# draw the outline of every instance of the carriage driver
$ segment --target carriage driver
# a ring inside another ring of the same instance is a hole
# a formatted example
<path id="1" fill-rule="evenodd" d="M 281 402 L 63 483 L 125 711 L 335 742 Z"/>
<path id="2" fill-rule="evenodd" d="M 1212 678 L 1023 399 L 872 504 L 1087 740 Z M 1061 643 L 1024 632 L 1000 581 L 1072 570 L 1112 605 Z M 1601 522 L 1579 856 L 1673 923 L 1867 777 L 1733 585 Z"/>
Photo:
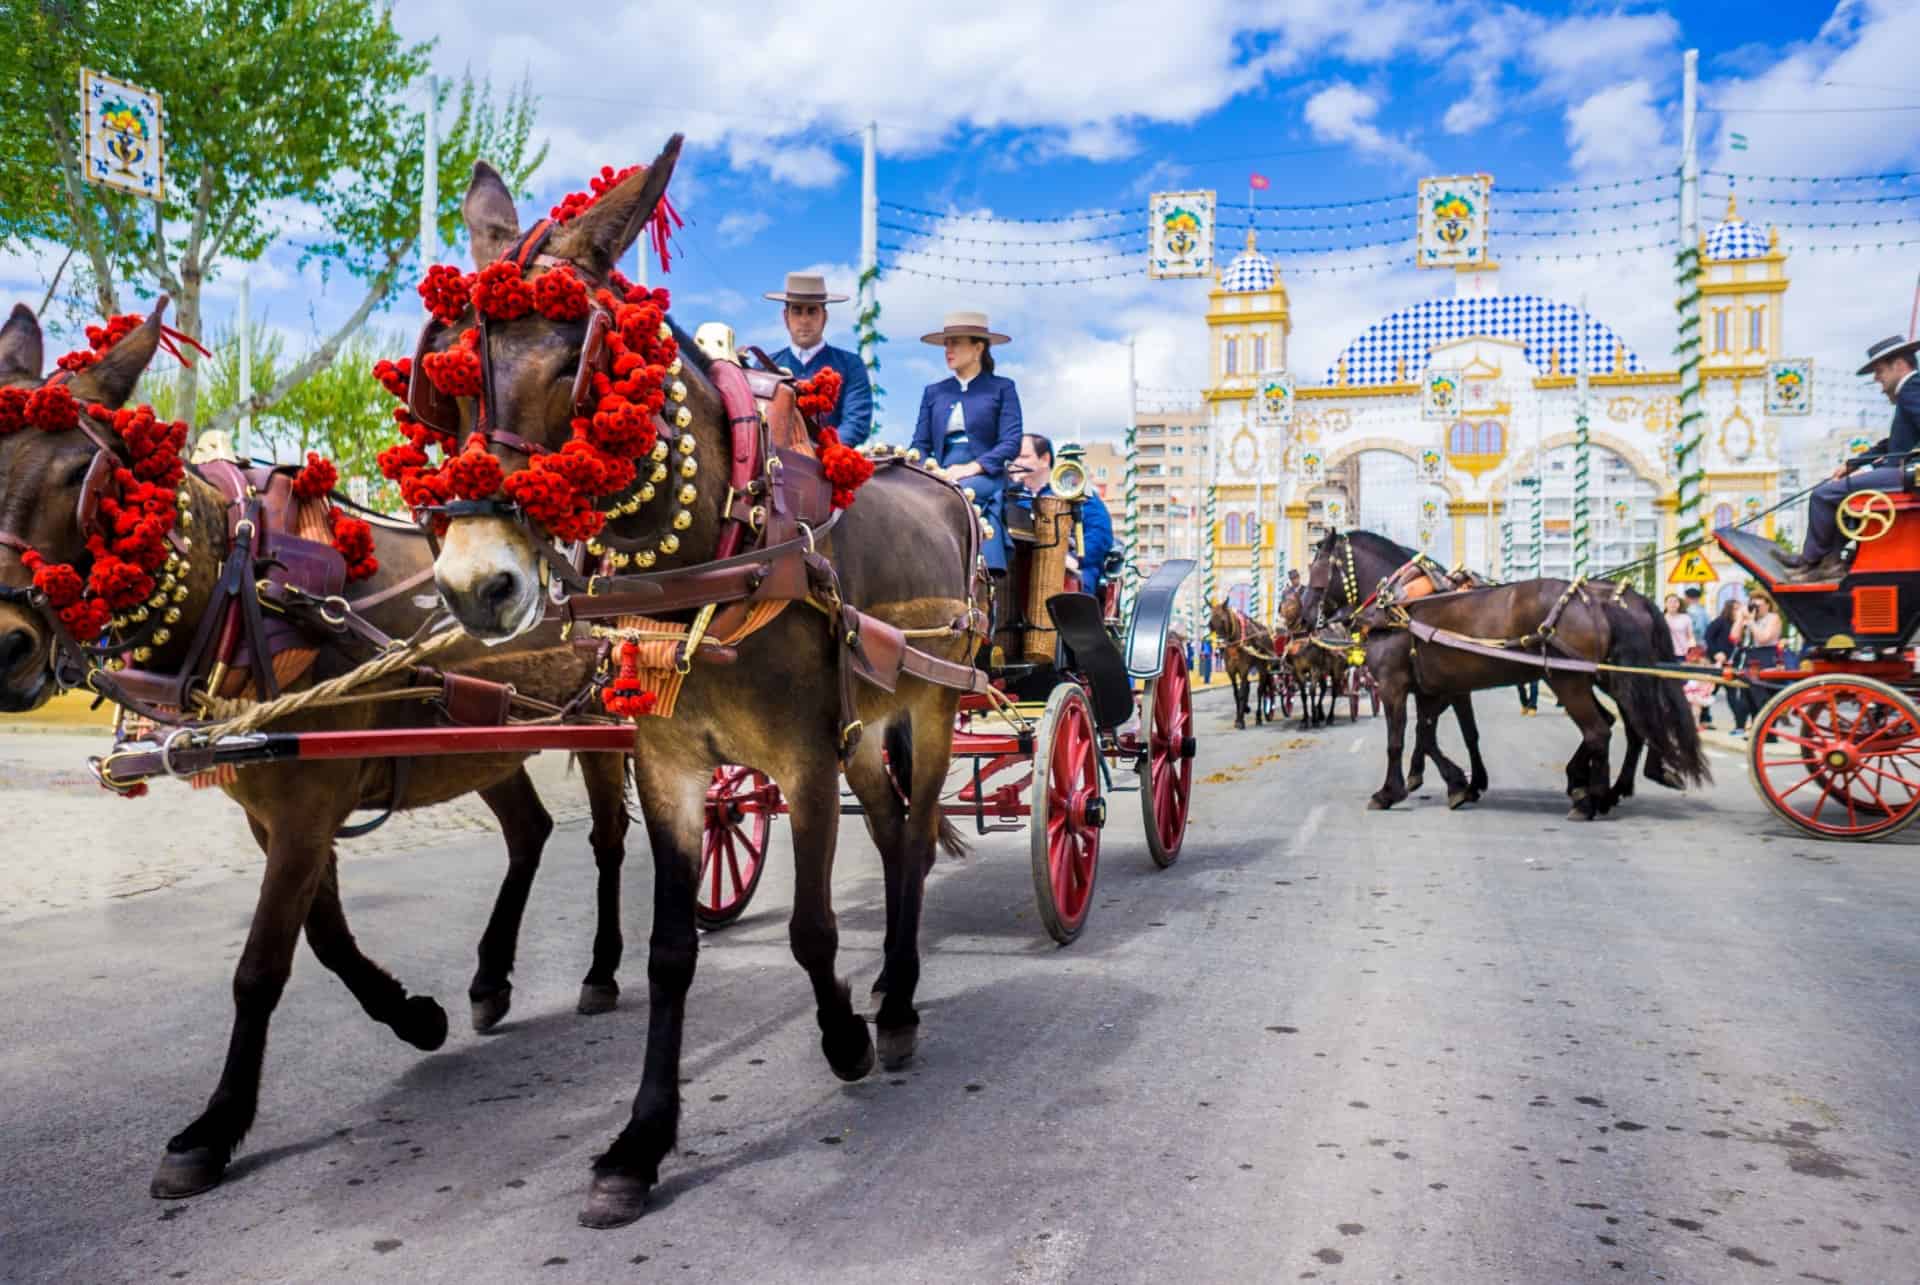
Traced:
<path id="1" fill-rule="evenodd" d="M 823 340 L 828 318 L 826 304 L 846 301 L 848 296 L 828 293 L 823 275 L 789 272 L 782 292 L 764 294 L 765 299 L 783 303 L 782 315 L 791 343 L 772 356 L 772 360 L 799 380 L 806 380 L 823 368 L 832 367 L 843 378 L 838 402 L 826 421 L 834 425 L 842 444 L 859 447 L 871 434 L 872 402 L 870 381 L 863 361 L 858 354 L 827 345 Z"/>
<path id="2" fill-rule="evenodd" d="M 1078 557 L 1070 554 L 1069 566 L 1077 573 L 1083 593 L 1098 597 L 1105 563 L 1115 544 L 1111 515 L 1099 493 L 1089 485 L 1084 493 L 1079 513 L 1081 536 Z M 1027 489 L 1029 497 L 1050 494 L 1050 480 L 1054 464 L 1054 449 L 1050 438 L 1040 434 L 1024 434 L 1020 452 L 1008 471 Z M 1078 462 L 1084 457 L 1084 448 L 1068 443 L 1060 448 L 1060 458 Z"/>
<path id="3" fill-rule="evenodd" d="M 1842 571 L 1835 512 L 1849 493 L 1870 489 L 1896 493 L 1904 489 L 1906 468 L 1910 456 L 1920 448 L 1920 379 L 1916 379 L 1916 352 L 1920 350 L 1920 340 L 1892 336 L 1873 345 L 1858 375 L 1871 375 L 1896 408 L 1889 434 L 1865 452 L 1838 466 L 1812 493 L 1807 532 L 1801 553 L 1780 558 L 1781 564 L 1802 572 L 1802 578 L 1817 579 Z"/>

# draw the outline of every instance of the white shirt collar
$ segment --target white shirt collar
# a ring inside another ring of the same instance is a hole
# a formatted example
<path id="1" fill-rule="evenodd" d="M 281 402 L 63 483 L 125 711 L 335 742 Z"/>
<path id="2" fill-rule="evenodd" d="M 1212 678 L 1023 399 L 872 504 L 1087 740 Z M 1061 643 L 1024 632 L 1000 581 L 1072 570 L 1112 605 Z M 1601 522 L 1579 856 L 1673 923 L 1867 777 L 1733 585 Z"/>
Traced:
<path id="1" fill-rule="evenodd" d="M 807 364 L 827 346 L 824 340 L 808 348 L 792 347 L 791 351 L 801 364 Z"/>
<path id="2" fill-rule="evenodd" d="M 963 393 L 968 390 L 971 382 L 979 377 L 978 371 L 975 376 L 970 378 L 964 378 L 960 377 L 956 374 L 954 377 L 960 388 Z"/>

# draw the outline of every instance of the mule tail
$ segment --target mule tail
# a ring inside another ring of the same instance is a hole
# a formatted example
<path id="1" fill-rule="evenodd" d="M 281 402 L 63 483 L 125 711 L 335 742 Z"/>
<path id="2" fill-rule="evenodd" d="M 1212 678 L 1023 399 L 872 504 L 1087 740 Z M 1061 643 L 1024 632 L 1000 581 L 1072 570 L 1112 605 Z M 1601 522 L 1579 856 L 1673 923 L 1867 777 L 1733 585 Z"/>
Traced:
<path id="1" fill-rule="evenodd" d="M 1712 776 L 1694 713 L 1685 698 L 1682 681 L 1645 674 L 1608 673 L 1605 686 L 1634 730 L 1657 751 L 1663 768 L 1687 784 L 1696 786 L 1711 782 Z M 1605 604 L 1613 642 L 1607 658 L 1610 663 L 1640 666 L 1677 660 L 1668 627 L 1651 601 L 1636 593 L 1633 602 Z"/>

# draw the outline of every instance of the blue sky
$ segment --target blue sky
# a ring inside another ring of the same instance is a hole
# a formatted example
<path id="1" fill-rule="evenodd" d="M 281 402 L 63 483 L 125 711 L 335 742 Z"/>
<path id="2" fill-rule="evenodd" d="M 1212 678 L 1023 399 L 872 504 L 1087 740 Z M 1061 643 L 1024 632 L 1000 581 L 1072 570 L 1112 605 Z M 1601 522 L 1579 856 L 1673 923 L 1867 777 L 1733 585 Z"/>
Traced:
<path id="1" fill-rule="evenodd" d="M 1380 314 L 1450 287 L 1391 250 L 1341 256 L 1327 246 L 1401 236 L 1401 224 L 1309 233 L 1297 225 L 1411 218 L 1414 184 L 1423 174 L 1493 172 L 1496 247 L 1506 289 L 1579 296 L 1658 366 L 1671 347 L 1671 205 L 1644 204 L 1668 185 L 1530 197 L 1513 191 L 1669 174 L 1677 162 L 1682 49 L 1701 50 L 1703 163 L 1750 174 L 1831 175 L 1920 170 L 1920 85 L 1909 88 L 1920 6 L 1876 3 L 1488 6 L 1413 0 L 1192 0 L 1184 5 L 987 0 L 969 4 L 737 3 L 703 9 L 611 4 L 556 10 L 492 0 L 395 0 L 394 21 L 410 37 L 437 37 L 436 70 L 532 82 L 552 152 L 527 208 L 541 210 L 599 166 L 648 159 L 674 128 L 690 139 L 674 194 L 689 219 L 668 284 L 683 324 L 719 319 L 769 347 L 781 338 L 775 306 L 759 300 L 790 269 L 817 268 L 848 289 L 857 255 L 860 123 L 879 121 L 881 198 L 951 216 L 913 220 L 921 249 L 979 257 L 1100 256 L 1143 249 L 1145 220 L 1096 220 L 1040 229 L 990 221 L 1142 207 L 1152 189 L 1208 186 L 1238 204 L 1254 169 L 1272 180 L 1263 205 L 1405 198 L 1385 205 L 1272 216 L 1262 248 L 1304 251 L 1280 258 L 1295 316 L 1291 366 L 1313 383 L 1340 347 Z M 1030 417 L 1058 434 L 1109 435 L 1124 419 L 1125 338 L 1137 338 L 1141 384 L 1180 393 L 1204 382 L 1204 285 L 1131 279 L 1086 286 L 966 287 L 894 271 L 882 282 L 886 424 L 899 437 L 939 354 L 913 341 L 949 308 L 981 307 L 1015 337 L 1002 368 L 1019 379 Z M 1834 370 L 1873 339 L 1905 327 L 1920 247 L 1802 255 L 1795 246 L 1920 237 L 1920 200 L 1830 207 L 1751 206 L 1757 221 L 1906 218 L 1904 230 L 1792 229 L 1787 346 Z M 301 273 L 287 244 L 253 267 L 255 309 L 298 350 L 356 301 L 351 286 Z M 987 242 L 1131 230 L 1137 233 L 1055 250 L 964 247 L 954 236 Z M 1846 189 L 1749 185 L 1747 196 L 1920 194 L 1913 180 Z M 1610 249 L 1659 241 L 1660 248 L 1604 259 L 1525 263 L 1518 251 Z M 0 283 L 25 294 L 41 262 L 31 254 L 0 263 Z M 999 279 L 1071 273 L 948 266 L 948 274 Z M 373 324 L 410 330 L 418 315 L 410 294 Z M 217 322 L 239 265 L 226 265 L 209 305 Z M 838 308 L 830 335 L 846 340 L 851 305 Z"/>

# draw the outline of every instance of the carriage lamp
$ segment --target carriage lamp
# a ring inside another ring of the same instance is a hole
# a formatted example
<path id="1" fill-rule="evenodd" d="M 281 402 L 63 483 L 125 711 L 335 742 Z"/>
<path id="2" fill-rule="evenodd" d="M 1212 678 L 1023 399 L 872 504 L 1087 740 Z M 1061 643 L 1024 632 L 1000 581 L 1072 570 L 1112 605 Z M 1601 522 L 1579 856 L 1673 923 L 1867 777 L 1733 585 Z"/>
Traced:
<path id="1" fill-rule="evenodd" d="M 675 534 L 670 532 L 662 537 L 659 543 L 660 552 L 671 555 L 678 551 L 680 544 L 679 537 Z"/>
<path id="2" fill-rule="evenodd" d="M 684 506 L 691 505 L 697 497 L 697 490 L 693 484 L 684 482 L 679 489 L 677 496 L 677 502 Z"/>

